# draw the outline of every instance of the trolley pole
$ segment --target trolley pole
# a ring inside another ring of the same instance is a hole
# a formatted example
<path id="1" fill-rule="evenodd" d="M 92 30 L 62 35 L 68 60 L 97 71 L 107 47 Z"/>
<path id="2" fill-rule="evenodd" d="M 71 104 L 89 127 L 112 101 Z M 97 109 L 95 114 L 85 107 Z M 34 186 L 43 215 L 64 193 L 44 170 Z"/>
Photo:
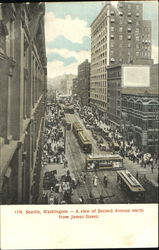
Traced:
<path id="1" fill-rule="evenodd" d="M 66 154 L 66 124 L 64 127 L 64 154 Z"/>

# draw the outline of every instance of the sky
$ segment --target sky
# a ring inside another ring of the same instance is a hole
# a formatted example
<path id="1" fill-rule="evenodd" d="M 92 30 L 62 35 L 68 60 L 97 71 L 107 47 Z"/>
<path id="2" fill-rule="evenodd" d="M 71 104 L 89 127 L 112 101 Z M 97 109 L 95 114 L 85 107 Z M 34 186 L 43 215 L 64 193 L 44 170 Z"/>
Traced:
<path id="1" fill-rule="evenodd" d="M 73 74 L 77 75 L 77 66 L 81 63 L 86 59 L 91 59 L 90 56 L 91 43 L 90 34 L 90 26 L 93 21 L 99 13 L 103 7 L 105 2 L 104 1 L 84 2 L 77 2 L 50 2 L 46 3 L 45 25 L 46 45 L 47 60 L 48 72 L 48 77 L 53 78 L 65 74 Z M 158 5 L 157 1 L 143 1 L 144 19 L 152 20 L 152 57 L 157 64 L 158 48 Z M 118 2 L 111 2 L 116 5 Z"/>

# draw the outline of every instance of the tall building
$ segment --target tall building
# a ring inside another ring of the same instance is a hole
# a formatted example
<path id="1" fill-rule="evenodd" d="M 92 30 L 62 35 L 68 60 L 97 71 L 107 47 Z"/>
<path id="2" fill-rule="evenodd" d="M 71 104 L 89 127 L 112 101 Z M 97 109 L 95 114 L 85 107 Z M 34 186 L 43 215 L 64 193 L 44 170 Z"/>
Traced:
<path id="1" fill-rule="evenodd" d="M 63 79 L 62 79 L 60 83 L 61 83 L 60 90 L 62 94 L 67 95 L 72 95 L 73 81 L 73 80 L 76 76 L 72 74 L 65 74 Z"/>
<path id="2" fill-rule="evenodd" d="M 38 198 L 39 180 L 41 161 L 42 143 L 43 139 L 42 135 L 44 123 L 46 89 L 47 85 L 46 78 L 47 75 L 45 46 L 44 25 L 45 5 L 42 3 L 1 3 L 0 6 L 0 87 L 0 150 L 0 200 L 2 204 L 17 204 L 36 203 Z"/>
<path id="3" fill-rule="evenodd" d="M 85 60 L 85 61 L 78 66 L 78 95 L 80 96 L 81 104 L 83 105 L 87 105 L 89 104 L 90 92 L 90 62 L 89 64 L 88 59 Z"/>
<path id="4" fill-rule="evenodd" d="M 122 2 L 119 1 L 117 7 L 114 6 L 107 2 L 104 7 L 96 18 L 91 25 L 91 72 L 90 95 L 90 104 L 96 108 L 102 113 L 107 111 L 107 67 L 113 65 L 124 63 L 129 64 L 152 64 L 151 55 L 151 21 L 147 20 L 143 20 L 143 7 L 142 3 Z"/>
<path id="5" fill-rule="evenodd" d="M 73 81 L 72 93 L 73 95 L 77 95 L 78 93 L 78 78 L 74 78 Z"/>

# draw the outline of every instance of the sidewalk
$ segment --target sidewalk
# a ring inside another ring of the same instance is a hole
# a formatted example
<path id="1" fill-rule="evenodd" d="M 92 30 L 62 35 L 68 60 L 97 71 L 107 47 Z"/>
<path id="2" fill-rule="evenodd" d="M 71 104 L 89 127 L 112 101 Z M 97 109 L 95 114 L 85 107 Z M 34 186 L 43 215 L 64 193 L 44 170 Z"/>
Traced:
<path id="1" fill-rule="evenodd" d="M 70 171 L 70 174 L 71 178 L 75 179 L 74 175 L 71 169 L 72 168 L 66 167 L 68 168 L 64 168 L 64 164 L 51 164 L 53 163 L 45 165 L 41 171 L 41 175 L 39 189 L 39 193 L 38 204 L 42 204 L 42 199 L 43 195 L 47 194 L 50 190 L 51 189 L 44 189 L 43 186 L 43 179 L 46 171 L 47 172 L 56 170 L 57 172 L 56 178 L 59 180 L 60 180 L 61 176 L 66 175 L 68 170 Z M 79 202 L 79 197 L 77 193 L 77 189 L 74 189 L 73 191 L 73 195 L 71 196 L 72 204 L 78 204 Z M 57 195 L 57 193 L 53 193 L 56 195 Z M 59 197 L 59 194 L 58 195 Z"/>
<path id="2" fill-rule="evenodd" d="M 127 158 L 124 159 L 124 163 L 125 167 L 134 175 L 135 178 L 137 171 L 139 175 L 145 175 L 145 176 L 149 181 L 154 180 L 152 181 L 158 182 L 158 164 L 155 164 L 153 171 L 153 174 L 150 166 L 145 167 L 147 168 L 141 167 L 141 165 L 135 162 L 135 163 Z"/>

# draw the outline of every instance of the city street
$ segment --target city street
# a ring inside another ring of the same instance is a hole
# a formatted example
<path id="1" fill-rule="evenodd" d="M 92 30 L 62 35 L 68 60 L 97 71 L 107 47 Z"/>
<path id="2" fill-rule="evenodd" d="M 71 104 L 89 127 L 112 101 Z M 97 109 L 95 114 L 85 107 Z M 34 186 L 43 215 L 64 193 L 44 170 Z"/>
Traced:
<path id="1" fill-rule="evenodd" d="M 48 193 L 48 190 L 43 190 L 43 184 L 42 186 L 43 179 L 45 172 L 57 170 L 57 177 L 59 177 L 66 174 L 69 169 L 70 173 L 70 177 L 80 184 L 74 190 L 71 197 L 71 201 L 74 205 L 80 203 L 80 197 L 84 197 L 84 203 L 88 204 L 91 203 L 100 203 L 100 197 L 102 197 L 105 204 L 132 203 L 127 193 L 122 190 L 120 186 L 117 182 L 117 175 L 115 170 L 103 170 L 95 172 L 85 172 L 84 170 L 86 158 L 86 154 L 82 150 L 75 136 L 72 131 L 72 129 L 64 131 L 64 126 L 63 128 L 63 132 L 65 135 L 65 154 L 68 161 L 68 165 L 66 169 L 63 163 L 57 164 L 51 163 L 46 165 L 42 170 L 40 190 L 39 203 L 40 203 L 43 195 Z M 136 176 L 137 171 L 139 176 L 148 176 L 148 178 L 156 181 L 158 168 L 155 168 L 152 174 L 151 167 L 143 168 L 138 164 L 131 161 L 127 158 L 124 159 L 124 167 L 127 169 L 135 176 Z M 76 112 L 74 114 L 65 114 L 65 118 L 67 122 L 73 124 L 73 122 L 78 121 L 85 130 L 87 135 L 92 143 L 92 154 L 103 155 L 106 153 L 100 150 L 95 139 L 93 138 L 90 130 L 85 128 L 82 120 Z M 104 185 L 103 178 L 106 174 L 108 182 L 106 188 Z M 97 178 L 97 186 L 94 186 L 93 182 L 94 174 L 96 174 Z M 150 202 L 151 198 L 146 193 L 146 202 Z M 104 142 L 108 148 L 108 144 L 105 139 Z M 104 126 L 101 122 L 101 127 Z"/>

